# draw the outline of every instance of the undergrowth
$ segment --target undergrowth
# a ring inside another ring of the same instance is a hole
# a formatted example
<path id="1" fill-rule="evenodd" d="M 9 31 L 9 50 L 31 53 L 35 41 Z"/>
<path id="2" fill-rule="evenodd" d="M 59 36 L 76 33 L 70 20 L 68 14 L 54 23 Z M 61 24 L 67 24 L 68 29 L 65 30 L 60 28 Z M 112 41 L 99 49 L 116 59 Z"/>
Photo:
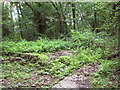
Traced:
<path id="1" fill-rule="evenodd" d="M 92 86 L 92 88 L 118 88 L 119 77 L 118 72 L 119 74 L 119 71 L 115 71 L 119 68 L 118 58 L 114 58 L 116 59 L 108 60 L 101 60 L 99 61 L 100 65 L 100 66 L 97 71 L 98 72 L 96 72 L 91 75 L 91 79 L 90 79 Z"/>
<path id="2" fill-rule="evenodd" d="M 86 32 L 82 33 L 72 30 L 72 37 L 70 41 L 56 40 L 52 40 L 40 38 L 39 40 L 33 41 L 29 41 L 23 40 L 19 42 L 7 41 L 3 41 L 2 44 L 2 48 L 3 52 L 7 53 L 12 52 L 10 53 L 19 52 L 26 52 L 29 54 L 33 55 L 33 56 L 37 55 L 40 57 L 36 59 L 37 58 L 33 57 L 31 60 L 21 58 L 21 60 L 19 61 L 15 61 L 11 63 L 10 61 L 4 61 L 2 65 L 3 69 L 2 70 L 3 73 L 2 78 L 5 80 L 7 78 L 12 81 L 7 82 L 7 87 L 20 87 L 24 82 L 28 82 L 29 87 L 34 83 L 30 81 L 29 80 L 32 74 L 32 72 L 37 71 L 37 75 L 40 77 L 46 75 L 53 76 L 51 77 L 56 78 L 56 82 L 54 82 L 54 84 L 56 83 L 63 78 L 68 75 L 81 66 L 85 64 L 89 64 L 98 63 L 100 67 L 99 67 L 97 72 L 93 73 L 91 76 L 91 83 L 93 88 L 110 87 L 114 88 L 117 87 L 117 83 L 118 77 L 114 74 L 114 70 L 119 67 L 117 65 L 118 63 L 116 58 L 115 58 L 111 60 L 107 60 L 106 57 L 112 53 L 115 46 L 114 47 L 115 42 L 113 42 L 110 38 L 100 34 L 96 35 L 90 32 Z M 69 56 L 61 56 L 57 59 L 55 58 L 54 60 L 50 61 L 48 56 L 44 54 L 39 54 L 43 52 L 49 53 L 47 52 L 53 52 L 63 50 L 69 50 L 73 48 L 74 48 L 74 54 Z M 36 88 L 37 87 L 46 87 L 44 86 L 40 86 L 37 84 L 43 80 L 43 78 L 39 79 L 41 80 L 35 81 Z M 5 55 L 4 54 L 2 58 L 6 59 L 10 59 Z M 19 56 L 15 55 L 17 56 L 13 56 L 13 58 Z M 53 84 L 48 86 L 50 88 Z M 116 41 L 116 40 L 117 39 L 113 40 Z M 10 85 L 14 84 L 13 85 L 13 86 Z"/>
<path id="3" fill-rule="evenodd" d="M 9 52 L 13 52 L 11 53 L 16 52 L 34 52 L 38 53 L 45 52 L 53 52 L 63 50 L 68 50 L 72 48 L 73 47 L 75 46 L 69 41 L 55 40 L 56 39 L 52 40 L 40 38 L 39 40 L 33 41 L 29 41 L 23 40 L 18 42 L 8 41 L 2 41 L 2 51 L 7 53 Z"/>

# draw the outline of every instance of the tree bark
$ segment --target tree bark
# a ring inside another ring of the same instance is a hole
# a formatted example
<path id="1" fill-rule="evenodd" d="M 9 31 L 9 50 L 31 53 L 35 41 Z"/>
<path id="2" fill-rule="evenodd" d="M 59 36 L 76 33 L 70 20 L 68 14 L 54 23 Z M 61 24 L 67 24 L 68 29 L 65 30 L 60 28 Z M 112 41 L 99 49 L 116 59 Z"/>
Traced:
<path id="1" fill-rule="evenodd" d="M 75 31 L 75 4 L 72 4 L 72 8 L 73 20 L 73 28 Z"/>
<path id="2" fill-rule="evenodd" d="M 39 31 L 38 32 L 42 34 L 44 34 L 44 30 L 46 29 L 46 22 L 44 18 L 41 18 L 41 16 L 40 12 L 32 8 L 31 5 L 30 5 L 26 2 L 25 2 L 28 7 L 32 10 L 37 17 L 38 25 L 38 29 Z M 38 4 L 39 8 L 41 5 L 39 2 Z"/>
<path id="3" fill-rule="evenodd" d="M 19 7 L 21 14 L 21 15 L 24 20 L 24 16 L 21 8 L 21 4 L 20 3 Z M 25 28 L 27 28 L 26 22 L 24 25 L 25 25 Z M 23 25 L 22 24 L 22 26 L 23 26 Z"/>
<path id="4" fill-rule="evenodd" d="M 18 3 L 15 3 L 17 8 L 18 17 L 19 23 L 20 33 L 22 39 L 23 37 L 22 28 L 20 16 L 19 8 Z"/>
<path id="5" fill-rule="evenodd" d="M 95 9 L 95 3 L 94 6 L 94 21 L 93 30 L 96 30 L 95 32 L 98 33 L 98 29 L 96 31 L 97 26 L 97 20 L 96 16 L 97 18 L 97 13 Z"/>
<path id="6" fill-rule="evenodd" d="M 60 28 L 60 30 L 59 28 L 60 33 L 62 33 L 61 29 L 62 31 L 62 27 L 61 14 L 57 11 L 59 10 L 57 6 L 50 0 L 51 3 L 56 10 L 58 15 L 59 22 L 60 26 L 59 24 Z"/>
<path id="7" fill-rule="evenodd" d="M 59 2 L 60 7 L 62 10 L 62 15 L 64 20 L 63 21 L 63 22 L 65 26 L 66 33 L 70 32 L 68 30 L 67 24 L 65 20 L 66 20 L 63 9 L 63 4 L 62 6 L 61 2 Z M 65 32 L 65 31 L 64 30 L 64 32 Z"/>
<path id="8" fill-rule="evenodd" d="M 12 29 L 14 33 L 14 25 L 12 13 L 12 7 L 13 3 L 11 1 L 10 6 L 10 11 L 11 17 Z"/>

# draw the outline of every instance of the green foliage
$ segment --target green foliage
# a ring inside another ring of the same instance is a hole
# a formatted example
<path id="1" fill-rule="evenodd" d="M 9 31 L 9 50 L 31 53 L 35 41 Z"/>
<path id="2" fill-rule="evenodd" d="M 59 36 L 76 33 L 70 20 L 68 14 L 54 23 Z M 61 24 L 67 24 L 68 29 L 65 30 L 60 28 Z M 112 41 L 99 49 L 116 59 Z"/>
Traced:
<path id="1" fill-rule="evenodd" d="M 117 38 L 108 36 L 108 34 L 104 32 L 102 32 L 95 34 L 89 30 L 86 30 L 86 32 L 82 32 L 73 30 L 71 30 L 72 33 L 72 37 L 75 43 L 76 43 L 81 46 L 77 46 L 77 48 L 75 52 L 76 58 L 78 60 L 82 63 L 86 64 L 91 63 L 91 64 L 96 62 L 99 63 L 100 67 L 99 66 L 98 71 L 92 74 L 91 79 L 92 88 L 99 88 L 110 87 L 115 88 L 118 86 L 114 84 L 115 83 L 111 81 L 111 77 L 113 79 L 112 77 L 114 77 L 114 80 L 117 84 L 118 77 L 114 75 L 114 72 L 115 68 L 119 68 L 116 66 L 118 63 L 117 58 L 110 61 L 106 60 L 106 57 L 110 55 L 112 53 L 116 51 L 114 51 L 116 47 L 115 41 L 117 44 Z"/>
<path id="2" fill-rule="evenodd" d="M 56 75 L 54 76 L 60 79 L 62 79 L 63 78 L 74 70 L 78 68 L 81 64 L 80 63 L 77 59 L 73 58 L 73 56 L 61 56 L 60 58 L 55 60 L 52 64 L 52 68 L 50 70 L 51 74 L 52 74 Z"/>
<path id="3" fill-rule="evenodd" d="M 84 33 L 73 30 L 72 31 L 72 37 L 70 41 L 66 41 L 53 39 L 51 40 L 47 38 L 39 38 L 39 40 L 33 41 L 29 41 L 23 40 L 18 42 L 8 41 L 7 40 L 2 42 L 3 50 L 6 54 L 9 52 L 31 52 L 29 53 L 25 53 L 29 55 L 39 56 L 39 58 L 37 58 L 35 57 L 30 60 L 26 60 L 22 59 L 22 61 L 16 61 L 13 63 L 6 61 L 3 64 L 3 76 L 1 76 L 5 79 L 9 77 L 10 77 L 13 79 L 19 79 L 19 77 L 23 80 L 30 78 L 29 74 L 33 71 L 37 71 L 37 74 L 40 75 L 51 75 L 57 79 L 57 81 L 61 80 L 62 79 L 74 70 L 85 64 L 89 64 L 98 63 L 100 66 L 97 72 L 92 74 L 91 78 L 92 78 L 91 84 L 92 83 L 93 84 L 92 87 L 107 87 L 105 86 L 113 87 L 117 87 L 109 80 L 112 76 L 116 77 L 113 79 L 117 80 L 117 77 L 113 75 L 112 71 L 116 68 L 117 62 L 114 62 L 117 60 L 110 60 L 112 61 L 104 60 L 106 55 L 107 57 L 111 52 L 112 50 L 110 49 L 111 47 L 114 48 L 113 46 L 117 40 L 118 39 L 111 38 L 103 33 L 94 34 L 94 33 L 88 30 L 87 29 Z M 52 61 L 49 61 L 49 57 L 44 54 L 40 54 L 40 53 L 60 51 L 61 50 L 72 49 L 70 48 L 75 48 L 74 55 L 68 56 L 61 56 L 57 59 Z M 5 56 L 2 58 L 7 59 L 9 58 Z M 17 56 L 18 55 L 14 55 L 13 58 Z M 23 74 L 27 76 L 25 78 L 23 75 Z M 36 84 L 38 84 L 38 81 L 36 81 Z M 110 44 L 113 44 L 111 45 L 110 47 Z M 8 72 L 12 71 L 11 72 L 11 73 Z M 41 78 L 40 82 L 42 80 Z"/>
<path id="4" fill-rule="evenodd" d="M 118 62 L 117 59 L 113 59 L 112 61 L 104 60 L 100 60 L 99 62 L 101 63 L 99 68 L 98 68 L 97 72 L 96 72 L 91 75 L 91 79 L 90 79 L 92 86 L 92 88 L 102 88 L 100 87 L 104 88 L 107 87 L 114 88 L 118 88 L 117 84 L 116 86 L 115 83 L 116 82 L 117 83 L 118 82 L 118 78 L 117 75 L 113 74 L 115 73 L 114 70 L 119 67 L 115 67 L 118 66 Z M 113 79 L 114 81 L 114 82 L 112 81 Z"/>
<path id="5" fill-rule="evenodd" d="M 86 51 L 87 52 L 88 52 L 87 50 L 90 49 L 91 50 L 95 50 L 96 52 L 94 53 L 98 53 L 102 55 L 100 57 L 104 58 L 114 52 L 112 51 L 116 49 L 114 48 L 117 48 L 118 43 L 118 39 L 114 37 L 107 36 L 107 33 L 103 32 L 101 32 L 97 34 L 95 34 L 89 30 L 84 31 L 86 32 L 81 32 L 73 30 L 71 30 L 72 34 L 72 38 L 75 44 L 73 44 L 77 46 L 76 54 L 77 53 L 78 53 L 85 49 L 86 49 Z M 117 46 L 116 44 L 117 42 Z M 87 49 L 85 48 L 89 48 Z"/>
<path id="6" fill-rule="evenodd" d="M 74 53 L 74 55 L 71 55 L 71 56 L 60 56 L 59 59 L 56 59 L 57 60 L 49 61 L 49 59 L 48 56 L 46 56 L 45 54 L 37 54 L 42 52 L 53 52 L 58 50 L 68 49 L 68 48 L 71 48 L 71 46 L 74 46 L 76 45 L 79 44 L 79 42 L 76 42 L 76 44 L 71 44 L 71 42 L 68 41 L 62 41 L 62 40 L 49 40 L 49 39 L 42 39 L 41 37 L 40 40 L 36 40 L 36 41 L 30 41 L 30 42 L 23 40 L 21 42 L 17 42 L 16 43 L 12 41 L 3 41 L 2 43 L 4 43 L 2 44 L 3 45 L 3 50 L 4 52 L 12 52 L 15 51 L 16 52 L 31 52 L 31 53 L 25 53 L 29 55 L 39 56 L 39 58 L 38 59 L 34 57 L 34 58 L 31 59 L 31 60 L 24 60 L 23 58 L 22 61 L 15 61 L 16 62 L 10 63 L 9 61 L 4 61 L 4 63 L 3 63 L 3 76 L 2 76 L 4 79 L 9 78 L 9 77 L 12 78 L 14 80 L 14 79 L 18 79 L 21 78 L 21 81 L 26 80 L 30 78 L 30 73 L 32 73 L 32 71 L 37 71 L 37 73 L 38 75 L 51 75 L 51 76 L 54 76 L 58 81 L 64 78 L 65 76 L 69 75 L 69 73 L 72 73 L 73 70 L 78 69 L 81 66 L 85 64 L 93 64 L 93 63 L 99 63 L 100 64 L 100 67 L 98 68 L 98 71 L 96 73 L 93 73 L 92 77 L 93 81 L 90 82 L 93 84 L 93 87 L 105 87 L 105 85 L 112 85 L 110 87 L 114 87 L 114 85 L 113 84 L 111 84 L 111 82 L 109 81 L 109 78 L 111 78 L 111 75 L 113 75 L 111 74 L 111 71 L 113 71 L 113 68 L 116 68 L 116 66 L 118 63 L 117 62 L 115 63 L 115 61 L 114 60 L 108 61 L 108 60 L 105 60 L 101 58 L 103 57 L 102 55 L 103 55 L 102 53 L 103 53 L 102 47 L 104 47 L 104 44 L 101 45 L 101 46 L 97 47 L 94 49 L 94 47 L 92 46 L 92 44 L 90 44 L 91 47 L 86 47 L 86 45 L 83 46 L 82 44 L 81 44 L 82 46 L 81 47 L 77 47 Z M 94 40 L 93 38 L 95 38 L 95 36 L 93 37 L 91 36 L 91 37 L 87 37 L 87 34 L 80 34 L 80 33 L 78 33 L 78 36 L 76 35 L 75 36 L 77 36 L 76 38 L 72 38 L 77 40 L 77 37 L 80 37 L 78 40 L 81 40 L 80 43 L 86 43 L 87 42 L 87 40 L 91 40 L 92 43 L 92 40 L 93 40 L 93 42 L 104 42 L 105 41 L 98 38 Z M 87 40 L 86 39 L 83 40 L 81 39 L 82 37 L 83 36 L 87 38 Z M 40 80 L 36 81 L 36 84 L 38 84 L 38 81 L 42 81 L 42 78 Z M 7 57 L 5 56 L 4 59 L 7 59 Z M 109 51 L 108 49 L 105 49 L 106 51 Z M 96 79 L 97 81 L 95 81 L 95 78 L 98 78 L 98 79 Z M 23 74 L 26 75 L 24 78 Z M 17 55 L 15 55 L 13 57 L 16 57 Z M 107 83 L 107 81 L 110 82 L 110 83 Z M 79 36 L 79 34 L 81 35 L 81 37 Z M 89 33 L 88 32 L 85 32 L 88 33 L 89 36 Z M 108 54 L 106 53 L 107 56 Z M 99 40 L 101 40 L 101 41 L 99 41 Z M 70 44 L 72 45 L 70 46 Z M 40 63 L 39 61 L 41 61 Z M 26 63 L 25 65 L 24 63 Z M 9 73 L 11 71 L 11 73 Z M 103 83 L 102 81 L 104 81 Z M 98 86 L 96 86 L 98 84 Z M 88 39 L 91 38 L 91 39 Z M 12 48 L 9 48 L 12 47 Z M 65 47 L 65 48 L 62 48 Z M 92 35 L 92 33 L 91 34 Z M 69 44 L 69 46 L 68 45 Z M 40 48 L 41 47 L 41 49 Z M 39 51 L 38 50 L 39 49 Z"/>
<path id="7" fill-rule="evenodd" d="M 56 40 L 42 39 L 42 38 L 39 40 L 33 41 L 29 41 L 29 42 L 25 40 L 23 40 L 19 42 L 7 41 L 3 41 L 2 44 L 2 48 L 3 52 L 7 52 L 5 53 L 12 52 L 34 52 L 38 53 L 45 52 L 51 52 L 63 50 L 67 49 L 71 49 L 73 46 L 73 44 L 72 43 L 68 41 Z"/>
<path id="8" fill-rule="evenodd" d="M 118 68 L 117 65 L 118 63 L 115 58 L 111 60 L 106 60 L 108 56 L 118 51 L 116 49 L 118 45 L 119 20 L 119 2 L 110 3 L 88 2 L 83 3 L 79 2 L 66 3 L 58 2 L 60 3 L 52 2 L 46 3 L 40 2 L 36 3 L 32 2 L 22 2 L 18 3 L 12 2 L 8 2 L 6 3 L 2 2 L 2 21 L 3 37 L 2 46 L 3 56 L 0 56 L 4 59 L 8 59 L 14 58 L 18 56 L 17 54 L 10 57 L 6 56 L 10 53 L 14 53 L 18 52 L 22 53 L 26 53 L 37 57 L 30 58 L 30 60 L 23 58 L 19 61 L 15 61 L 11 63 L 10 61 L 3 61 L 2 65 L 3 69 L 2 71 L 4 79 L 8 78 L 13 80 L 14 84 L 20 79 L 22 80 L 19 82 L 29 82 L 31 85 L 31 81 L 25 81 L 30 78 L 30 76 L 33 71 L 37 71 L 37 74 L 42 76 L 47 75 L 51 75 L 56 78 L 57 78 L 56 82 L 62 79 L 74 70 L 79 68 L 82 64 L 89 64 L 98 63 L 100 66 L 97 72 L 92 74 L 91 78 L 92 87 L 96 88 L 107 87 L 114 87 L 113 83 L 110 80 L 113 76 L 115 80 L 119 79 L 113 74 L 114 69 Z M 56 57 L 51 61 L 49 61 L 49 57 L 44 54 L 47 53 L 59 51 L 64 50 L 70 50 L 74 48 L 74 55 L 68 56 L 60 56 L 57 60 Z M 13 87 L 19 87 L 19 84 L 13 85 L 9 80 L 8 84 L 8 88 L 10 84 Z M 12 13 L 15 13 L 18 7 L 19 12 L 17 11 L 16 17 L 13 17 Z M 36 81 L 36 85 L 44 79 L 40 78 Z M 40 86 L 44 87 L 48 88 L 48 86 Z M 77 30 L 73 30 L 73 28 L 76 29 Z M 74 3 L 74 7 L 72 6 Z"/>

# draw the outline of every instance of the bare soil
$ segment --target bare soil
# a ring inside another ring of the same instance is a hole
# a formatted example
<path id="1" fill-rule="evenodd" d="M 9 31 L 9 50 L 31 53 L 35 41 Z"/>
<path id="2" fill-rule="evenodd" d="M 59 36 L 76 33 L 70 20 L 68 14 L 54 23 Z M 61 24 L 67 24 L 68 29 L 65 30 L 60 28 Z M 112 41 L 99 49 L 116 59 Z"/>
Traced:
<path id="1" fill-rule="evenodd" d="M 57 84 L 52 87 L 55 88 L 90 88 L 91 86 L 89 79 L 90 79 L 90 75 L 94 72 L 96 72 L 99 66 L 97 63 L 95 63 L 91 65 L 85 65 L 81 67 L 77 70 L 73 71 L 74 74 L 71 74 L 67 77 L 66 77 Z"/>

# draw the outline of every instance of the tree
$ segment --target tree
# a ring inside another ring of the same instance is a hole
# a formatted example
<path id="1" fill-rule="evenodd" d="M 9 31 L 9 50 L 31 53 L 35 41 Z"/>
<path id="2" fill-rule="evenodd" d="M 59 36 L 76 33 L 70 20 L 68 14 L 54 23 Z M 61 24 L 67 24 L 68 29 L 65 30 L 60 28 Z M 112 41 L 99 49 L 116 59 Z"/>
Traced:
<path id="1" fill-rule="evenodd" d="M 18 17 L 19 23 L 18 21 L 20 32 L 21 38 L 23 38 L 23 34 L 22 30 L 21 19 L 20 14 L 19 3 L 15 2 L 17 3 L 15 3 L 17 8 Z"/>
<path id="2" fill-rule="evenodd" d="M 72 3 L 72 8 L 73 20 L 73 28 L 75 31 L 75 5 L 76 4 Z"/>

